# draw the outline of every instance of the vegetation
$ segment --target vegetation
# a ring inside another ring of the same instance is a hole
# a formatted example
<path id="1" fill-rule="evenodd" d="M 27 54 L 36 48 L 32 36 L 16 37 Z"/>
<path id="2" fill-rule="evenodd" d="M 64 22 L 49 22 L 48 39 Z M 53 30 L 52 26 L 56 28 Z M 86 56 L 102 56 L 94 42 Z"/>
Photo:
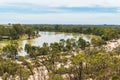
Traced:
<path id="1" fill-rule="evenodd" d="M 116 39 L 120 37 L 120 27 L 118 26 L 108 26 L 110 25 L 106 26 L 100 26 L 102 25 L 99 26 L 95 25 L 97 26 L 91 25 L 86 26 L 84 25 L 67 25 L 69 26 L 65 25 L 52 25 L 54 26 L 46 25 L 40 25 L 42 26 L 38 25 L 35 25 L 34 28 L 38 30 L 39 29 L 41 31 L 48 31 L 63 32 L 67 32 L 72 33 L 70 32 L 85 34 L 91 34 L 99 36 L 104 40 L 107 41 L 107 40 Z"/>
<path id="2" fill-rule="evenodd" d="M 38 35 L 34 32 L 37 32 L 31 27 L 25 27 L 22 25 L 18 24 L 14 24 L 11 26 L 1 26 L 0 24 L 0 40 L 5 39 L 13 40 L 18 39 L 19 39 L 24 35 L 28 35 L 28 39 L 30 39 L 30 38 L 35 36 Z"/>
<path id="3" fill-rule="evenodd" d="M 71 32 L 87 34 L 91 34 L 99 36 L 100 37 L 91 39 L 91 43 L 86 41 L 81 37 L 78 39 L 68 39 L 66 40 L 62 39 L 58 42 L 51 43 L 50 46 L 48 43 L 44 43 L 42 47 L 37 46 L 33 46 L 29 44 L 26 44 L 24 49 L 27 53 L 29 55 L 25 56 L 19 56 L 18 53 L 21 49 L 19 48 L 18 43 L 12 40 L 11 43 L 1 49 L 0 50 L 0 77 L 4 80 L 29 80 L 31 75 L 33 80 L 36 80 L 36 75 L 38 79 L 39 80 L 90 80 L 88 79 L 97 80 L 120 80 L 120 52 L 120 46 L 117 47 L 113 50 L 109 52 L 105 49 L 104 44 L 105 46 L 107 42 L 107 40 L 118 39 L 120 34 L 120 28 L 118 27 L 80 27 L 71 27 L 73 26 L 68 27 L 57 25 L 52 27 L 48 26 L 44 26 L 38 27 L 40 26 L 29 27 L 25 25 L 16 24 L 9 27 L 1 26 L 0 27 L 0 39 L 3 40 L 3 36 L 7 36 L 11 37 L 8 39 L 19 39 L 22 35 L 26 35 L 27 34 L 29 39 L 39 33 L 38 32 L 37 30 L 46 31 L 52 31 L 67 32 Z M 34 74 L 38 73 L 38 75 Z"/>
<path id="4" fill-rule="evenodd" d="M 120 57 L 117 57 L 117 53 L 113 52 L 109 53 L 100 49 L 96 47 L 90 47 L 89 45 L 84 47 L 83 45 L 81 48 L 82 42 L 80 45 L 79 40 L 84 41 L 86 45 L 87 44 L 89 43 L 85 41 L 81 38 L 77 41 L 75 41 L 76 45 L 77 46 L 73 46 L 74 44 L 72 40 L 74 39 L 71 39 L 66 40 L 65 43 L 66 44 L 68 43 L 68 40 L 70 41 L 69 44 L 69 49 L 67 45 L 62 45 L 64 46 L 63 47 L 59 47 L 61 46 L 61 43 L 53 43 L 49 46 L 47 46 L 48 48 L 47 47 L 48 54 L 41 54 L 40 50 L 38 49 L 43 48 L 47 48 L 45 47 L 36 47 L 36 49 L 35 50 L 35 46 L 33 46 L 27 44 L 26 46 L 32 46 L 30 47 L 28 48 L 27 51 L 32 50 L 29 52 L 34 52 L 34 54 L 35 55 L 30 55 L 31 59 L 33 57 L 35 60 L 34 56 L 36 57 L 37 64 L 38 63 L 40 63 L 46 67 L 47 67 L 47 69 L 50 74 L 50 80 L 56 80 L 56 76 L 59 80 L 59 78 L 62 80 L 66 79 L 69 80 L 84 80 L 88 79 L 107 80 L 113 79 L 114 80 L 114 78 L 118 78 L 120 77 L 115 77 L 120 75 L 120 68 L 119 70 L 120 62 Z M 39 62 L 39 60 L 38 61 L 39 56 L 41 56 L 44 55 L 44 60 L 40 59 L 41 60 L 43 61 Z M 77 48 L 80 49 L 80 53 L 77 53 Z M 67 77 L 62 77 L 65 75 L 67 75 Z M 59 63 L 61 65 L 58 67 Z M 67 56 L 70 56 L 68 59 Z M 76 50 L 73 49 L 76 48 Z M 119 50 L 117 49 L 116 49 L 117 51 Z M 66 67 L 67 66 L 69 67 Z"/>

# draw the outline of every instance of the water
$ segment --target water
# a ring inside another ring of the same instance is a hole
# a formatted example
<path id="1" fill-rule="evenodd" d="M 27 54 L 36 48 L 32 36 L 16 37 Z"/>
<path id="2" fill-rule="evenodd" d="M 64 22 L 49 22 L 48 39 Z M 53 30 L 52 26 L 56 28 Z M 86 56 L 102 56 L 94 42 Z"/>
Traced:
<path id="1" fill-rule="evenodd" d="M 77 34 L 75 35 L 71 33 L 62 33 L 48 32 L 40 32 L 41 37 L 37 38 L 32 41 L 32 45 L 37 46 L 43 46 L 41 45 L 45 42 L 49 44 L 55 42 L 59 42 L 61 38 L 62 39 L 66 39 L 65 40 L 72 38 L 76 38 L 75 39 L 79 37 L 77 36 L 81 36 Z M 89 41 L 89 39 L 88 38 L 84 36 L 83 38 L 87 41 Z"/>
<path id="2" fill-rule="evenodd" d="M 85 35 L 74 33 L 69 33 L 55 32 L 39 32 L 40 36 L 40 37 L 33 39 L 29 40 L 25 40 L 21 41 L 18 42 L 20 47 L 22 47 L 23 51 L 22 49 L 20 53 L 19 51 L 19 55 L 22 56 L 23 56 L 27 55 L 25 51 L 24 50 L 25 44 L 30 44 L 34 46 L 38 46 L 42 47 L 43 43 L 45 43 L 45 42 L 49 44 L 55 42 L 59 42 L 61 38 L 62 39 L 66 39 L 65 40 L 73 38 L 78 39 L 80 37 L 81 37 L 87 41 L 90 41 L 91 37 L 87 35 Z"/>

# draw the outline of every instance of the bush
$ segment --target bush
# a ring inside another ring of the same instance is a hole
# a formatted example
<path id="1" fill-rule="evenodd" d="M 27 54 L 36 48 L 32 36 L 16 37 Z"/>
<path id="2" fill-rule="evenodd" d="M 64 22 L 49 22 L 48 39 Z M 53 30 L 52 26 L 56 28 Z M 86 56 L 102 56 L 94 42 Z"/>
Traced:
<path id="1" fill-rule="evenodd" d="M 57 75 L 50 77 L 49 80 L 62 80 L 66 80 L 62 78 L 64 77 L 61 77 L 61 76 L 57 74 Z"/>
<path id="2" fill-rule="evenodd" d="M 26 59 L 22 56 L 19 56 L 18 60 L 20 61 L 24 61 Z"/>
<path id="3" fill-rule="evenodd" d="M 112 80 L 120 80 L 120 76 L 115 75 L 115 76 L 112 77 Z"/>

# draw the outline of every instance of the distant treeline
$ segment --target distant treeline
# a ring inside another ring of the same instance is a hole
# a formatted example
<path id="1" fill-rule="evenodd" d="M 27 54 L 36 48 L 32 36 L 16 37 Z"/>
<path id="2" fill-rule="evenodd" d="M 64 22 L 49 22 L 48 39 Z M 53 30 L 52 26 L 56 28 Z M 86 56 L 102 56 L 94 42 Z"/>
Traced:
<path id="1" fill-rule="evenodd" d="M 61 32 L 75 33 L 86 34 L 90 34 L 100 36 L 103 40 L 108 41 L 106 40 L 116 39 L 120 37 L 120 26 L 115 26 L 109 25 L 111 26 L 105 25 L 92 25 L 94 26 L 90 25 L 26 25 L 14 24 L 10 26 L 0 26 L 0 38 L 8 36 L 12 39 L 17 39 L 21 36 L 25 34 L 27 34 L 30 38 L 30 36 L 34 36 L 36 34 L 35 32 L 39 33 L 37 32 L 40 31 L 46 31 Z"/>
<path id="2" fill-rule="evenodd" d="M 24 27 L 23 25 L 17 24 L 13 24 L 15 25 L 7 26 L 0 25 L 0 40 L 5 39 L 18 39 L 22 36 L 26 34 L 28 35 L 28 38 L 35 35 L 35 31 L 33 27 Z"/>
<path id="3" fill-rule="evenodd" d="M 92 25 L 88 26 L 82 26 L 84 25 L 79 26 L 75 25 L 76 26 L 72 25 L 71 26 L 69 25 L 64 26 L 66 25 L 31 25 L 34 26 L 35 29 L 37 30 L 44 31 L 48 31 L 61 32 L 65 32 L 72 33 L 70 32 L 85 34 L 91 34 L 99 36 L 101 36 L 102 39 L 106 41 L 107 40 L 116 39 L 120 37 L 120 27 L 118 26 L 94 26 L 96 25 L 90 26 Z"/>

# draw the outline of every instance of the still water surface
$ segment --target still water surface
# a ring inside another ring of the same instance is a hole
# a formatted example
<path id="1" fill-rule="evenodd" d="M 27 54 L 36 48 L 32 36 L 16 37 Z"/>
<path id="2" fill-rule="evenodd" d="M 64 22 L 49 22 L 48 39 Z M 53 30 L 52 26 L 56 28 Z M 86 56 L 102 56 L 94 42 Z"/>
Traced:
<path id="1" fill-rule="evenodd" d="M 34 46 L 38 46 L 42 47 L 43 43 L 45 43 L 45 42 L 49 44 L 52 43 L 61 41 L 59 40 L 62 39 L 66 39 L 64 40 L 71 39 L 71 38 L 78 39 L 80 37 L 81 37 L 87 41 L 89 41 L 90 43 L 90 41 L 92 37 L 93 36 L 87 35 L 86 35 L 75 33 L 70 33 L 56 32 L 39 32 L 40 36 L 40 37 L 34 39 L 28 40 L 22 40 L 18 42 L 19 44 L 19 48 L 20 46 L 23 50 L 22 49 L 19 53 L 20 56 L 23 56 L 27 55 L 25 51 L 24 50 L 25 44 L 30 44 Z M 3 42 L 1 44 L 0 42 L 0 46 L 4 46 L 8 44 Z"/>
<path id="2" fill-rule="evenodd" d="M 78 39 L 80 37 L 81 37 L 87 41 L 90 41 L 91 40 L 91 36 L 81 34 L 73 33 L 68 33 L 54 32 L 41 32 L 39 33 L 40 35 L 41 36 L 35 39 L 28 40 L 24 40 L 20 42 L 19 41 L 20 48 L 21 46 L 24 50 L 25 44 L 30 44 L 36 46 L 40 46 L 41 48 L 44 42 L 45 44 L 45 42 L 49 44 L 55 42 L 59 42 L 61 38 L 62 39 L 66 39 L 65 40 L 73 38 Z M 19 55 L 21 56 L 25 56 L 26 54 L 26 53 L 23 49 L 20 53 L 19 51 Z"/>

